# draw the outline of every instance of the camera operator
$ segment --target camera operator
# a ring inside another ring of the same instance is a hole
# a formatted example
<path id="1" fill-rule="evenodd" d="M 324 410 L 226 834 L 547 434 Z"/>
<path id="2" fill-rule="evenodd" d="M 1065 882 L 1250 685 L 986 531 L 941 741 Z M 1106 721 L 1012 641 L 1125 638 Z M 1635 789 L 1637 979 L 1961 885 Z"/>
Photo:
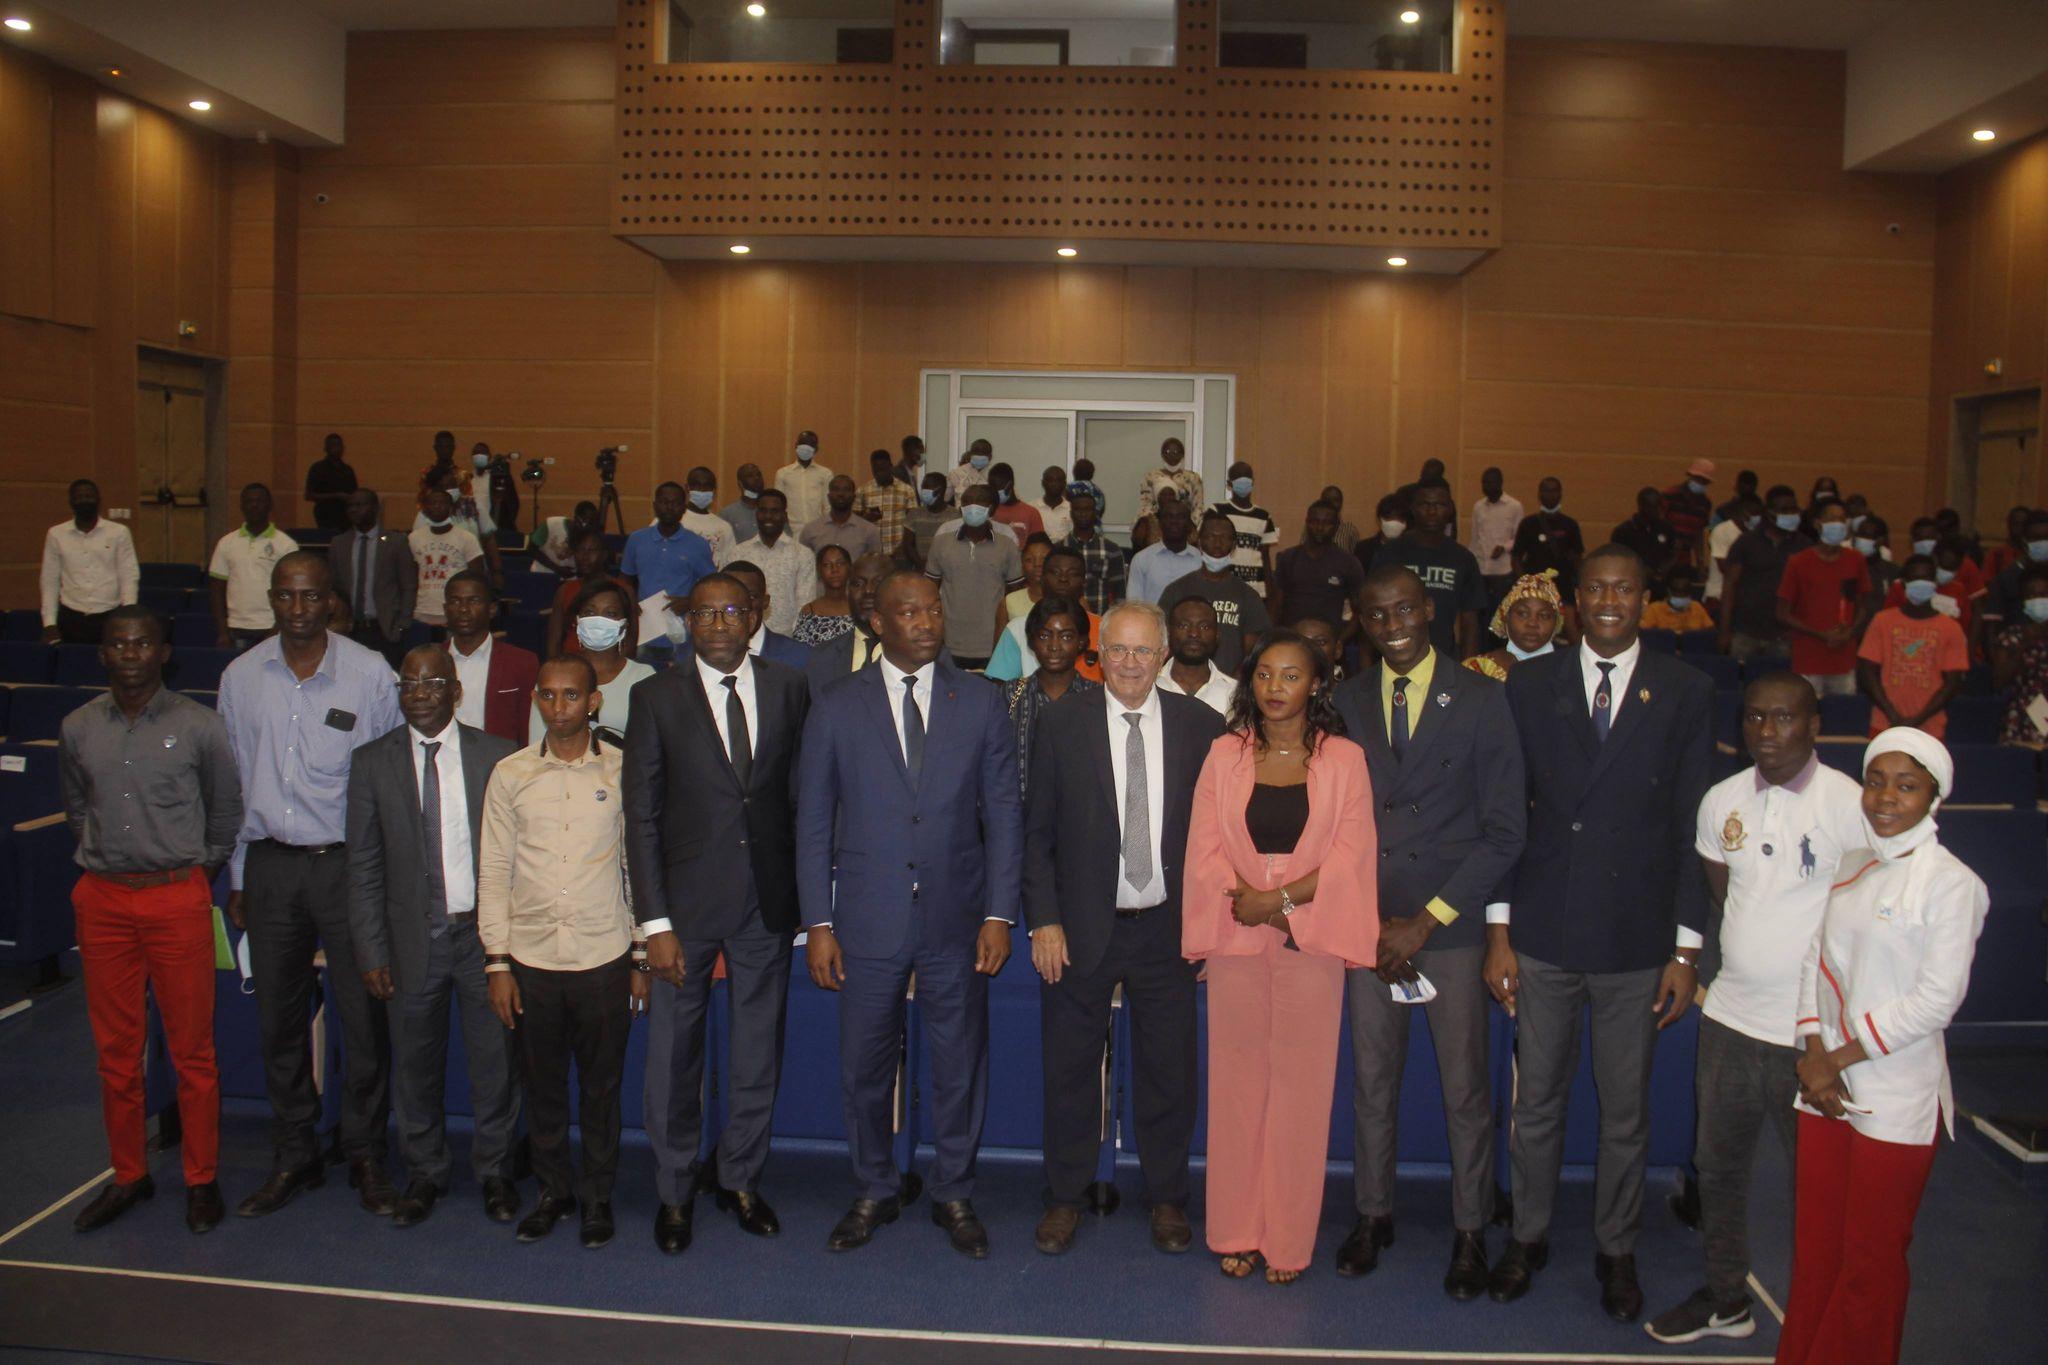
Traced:
<path id="1" fill-rule="evenodd" d="M 574 545 L 579 534 L 586 529 L 595 530 L 599 528 L 597 504 L 586 499 L 577 504 L 569 517 L 549 516 L 530 534 L 529 545 L 533 552 L 533 568 L 538 572 L 552 571 L 564 578 L 573 576 L 578 572 L 574 554 Z"/>

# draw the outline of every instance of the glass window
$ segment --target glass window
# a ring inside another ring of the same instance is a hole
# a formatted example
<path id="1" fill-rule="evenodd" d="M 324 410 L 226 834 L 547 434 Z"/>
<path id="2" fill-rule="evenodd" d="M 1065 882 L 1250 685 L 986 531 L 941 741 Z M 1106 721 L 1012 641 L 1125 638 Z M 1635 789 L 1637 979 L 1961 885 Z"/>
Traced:
<path id="1" fill-rule="evenodd" d="M 1218 65 L 1227 68 L 1368 70 L 1446 72 L 1452 70 L 1453 0 L 1221 0 Z"/>
<path id="2" fill-rule="evenodd" d="M 668 0 L 667 58 L 668 62 L 887 63 L 893 60 L 894 0 L 705 0 Z"/>
<path id="3" fill-rule="evenodd" d="M 945 0 L 940 38 L 940 61 L 951 65 L 1029 65 L 1093 67 L 1172 66 L 1177 18 L 1174 0 L 1116 0 L 1112 5 L 1098 0 Z"/>

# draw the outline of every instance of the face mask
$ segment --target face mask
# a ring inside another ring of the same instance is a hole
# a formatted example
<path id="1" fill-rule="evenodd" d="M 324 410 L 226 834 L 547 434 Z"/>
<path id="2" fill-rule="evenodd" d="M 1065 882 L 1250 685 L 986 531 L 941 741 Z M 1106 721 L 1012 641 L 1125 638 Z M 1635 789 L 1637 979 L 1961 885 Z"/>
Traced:
<path id="1" fill-rule="evenodd" d="M 922 504 L 927 507 L 935 505 L 937 497 L 937 490 L 925 488 L 919 490 L 918 495 Z"/>
<path id="2" fill-rule="evenodd" d="M 623 640 L 626 630 L 626 621 L 602 616 L 593 615 L 579 618 L 576 623 L 576 633 L 579 643 L 587 650 L 602 651 L 614 648 Z"/>
<path id="3" fill-rule="evenodd" d="M 1383 519 L 1380 523 L 1381 534 L 1388 540 L 1398 539 L 1407 530 L 1407 525 L 1404 521 L 1397 519 Z"/>
<path id="4" fill-rule="evenodd" d="M 679 645 L 688 639 L 688 619 L 676 612 L 665 612 L 663 621 L 664 633 L 671 643 Z"/>
<path id="5" fill-rule="evenodd" d="M 1240 498 L 1247 498 L 1251 495 L 1254 485 L 1253 480 L 1247 476 L 1231 480 L 1230 486 L 1234 495 Z"/>
<path id="6" fill-rule="evenodd" d="M 1000 503 L 1007 505 L 1014 501 L 1013 493 L 1009 490 L 1006 489 L 1002 490 L 998 490 L 998 499 Z"/>
<path id="7" fill-rule="evenodd" d="M 1547 515 L 1556 515 L 1561 509 L 1561 502 L 1554 504 L 1540 504 L 1540 510 Z"/>
<path id="8" fill-rule="evenodd" d="M 1903 597 L 1909 602 L 1917 606 L 1926 606 L 1936 595 L 1937 585 L 1933 580 L 1920 579 L 1908 581 L 1903 584 Z"/>
<path id="9" fill-rule="evenodd" d="M 1506 647 L 1511 656 L 1521 662 L 1554 652 L 1555 647 L 1554 641 L 1548 641 L 1539 648 L 1533 651 L 1526 651 L 1510 640 Z"/>
<path id="10" fill-rule="evenodd" d="M 1916 539 L 1911 542 L 1912 552 L 1917 555 L 1932 555 L 1938 542 L 1933 539 Z"/>
<path id="11" fill-rule="evenodd" d="M 1690 596 L 1673 594 L 1667 597 L 1667 602 L 1672 610 L 1683 613 L 1692 605 L 1694 599 Z"/>
<path id="12" fill-rule="evenodd" d="M 1800 517 L 1797 512 L 1774 514 L 1774 522 L 1778 529 L 1787 532 L 1797 531 L 1800 524 Z"/>
<path id="13" fill-rule="evenodd" d="M 745 500 L 752 501 L 758 499 L 760 492 L 755 490 L 742 488 L 742 496 Z"/>
<path id="14" fill-rule="evenodd" d="M 1761 515 L 1753 515 L 1742 518 L 1742 524 L 1745 530 L 1755 530 L 1761 523 Z"/>
<path id="15" fill-rule="evenodd" d="M 1849 528 L 1845 522 L 1823 523 L 1819 528 L 1821 543 L 1829 545 L 1842 545 L 1848 540 Z"/>
<path id="16" fill-rule="evenodd" d="M 491 458 L 485 454 L 473 454 L 471 458 L 474 467 L 478 470 L 482 470 L 488 467 Z"/>
<path id="17" fill-rule="evenodd" d="M 1211 573 L 1221 573 L 1231 568 L 1232 560 L 1228 557 L 1213 557 L 1204 552 L 1201 557 L 1204 568 Z"/>
<path id="18" fill-rule="evenodd" d="M 1867 519 L 1867 514 L 1856 514 L 1848 518 L 1849 524 L 1852 529 L 1860 529 Z"/>
<path id="19" fill-rule="evenodd" d="M 2022 606 L 2025 614 L 2031 622 L 2038 623 L 2048 622 L 2048 597 L 2028 598 Z"/>
<path id="20" fill-rule="evenodd" d="M 808 444 L 800 444 L 795 447 L 796 454 L 799 461 L 807 464 L 817 455 L 816 447 Z"/>
<path id="21" fill-rule="evenodd" d="M 980 528 L 988 522 L 991 510 L 986 506 L 978 504 L 968 504 L 961 507 L 961 518 L 968 528 Z"/>
<path id="22" fill-rule="evenodd" d="M 1955 571 L 1944 568 L 1937 567 L 1935 582 L 1944 585 L 1955 579 Z"/>
<path id="23" fill-rule="evenodd" d="M 688 498 L 691 506 L 697 510 L 704 511 L 709 509 L 713 501 L 714 495 L 713 491 L 697 489 L 689 491 Z"/>
<path id="24" fill-rule="evenodd" d="M 1853 543 L 1857 551 L 1867 557 L 1875 557 L 1877 553 L 1877 545 L 1873 539 L 1858 536 Z"/>
<path id="25" fill-rule="evenodd" d="M 1688 481 L 1686 485 L 1689 491 L 1695 494 L 1702 494 L 1706 492 L 1708 485 L 1704 482 L 1694 479 Z"/>
<path id="26" fill-rule="evenodd" d="M 977 452 L 970 455 L 969 460 L 970 467 L 978 472 L 986 469 L 991 461 L 989 455 Z"/>
<path id="27" fill-rule="evenodd" d="M 2028 540 L 2026 544 L 2028 553 L 2031 559 L 2037 562 L 2048 562 L 2048 540 Z"/>

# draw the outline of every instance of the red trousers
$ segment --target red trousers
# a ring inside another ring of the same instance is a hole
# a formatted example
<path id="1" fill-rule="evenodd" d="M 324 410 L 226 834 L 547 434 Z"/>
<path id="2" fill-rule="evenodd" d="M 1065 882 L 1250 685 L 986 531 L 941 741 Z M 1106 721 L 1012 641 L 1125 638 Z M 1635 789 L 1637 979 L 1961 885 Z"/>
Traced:
<path id="1" fill-rule="evenodd" d="M 187 880 L 136 891 L 88 872 L 74 885 L 73 898 L 89 1016 L 97 1047 L 104 1119 L 116 1182 L 132 1183 L 146 1176 L 144 1076 L 145 984 L 153 991 L 177 1075 L 184 1172 L 188 1186 L 214 1181 L 218 1156 L 220 1100 L 213 1031 L 216 978 L 210 888 L 196 869 Z"/>
<path id="2" fill-rule="evenodd" d="M 1936 1153 L 1935 1142 L 1920 1146 L 1883 1142 L 1860 1135 L 1848 1122 L 1798 1114 L 1794 1261 L 1789 1300 L 1776 1359 L 1779 1365 L 1877 1365 L 1898 1360 L 1909 1290 L 1908 1250 L 1915 1218 Z"/>

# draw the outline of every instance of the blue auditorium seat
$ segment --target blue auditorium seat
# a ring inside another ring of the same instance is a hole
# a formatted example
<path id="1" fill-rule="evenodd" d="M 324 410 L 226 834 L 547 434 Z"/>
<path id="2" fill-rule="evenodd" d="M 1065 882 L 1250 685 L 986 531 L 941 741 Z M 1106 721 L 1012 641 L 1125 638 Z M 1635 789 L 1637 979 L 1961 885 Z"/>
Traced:
<path id="1" fill-rule="evenodd" d="M 1684 663 L 1708 675 L 1713 681 L 1716 692 L 1723 693 L 1739 693 L 1742 686 L 1741 662 L 1733 657 L 1709 653 L 1685 654 Z"/>
<path id="2" fill-rule="evenodd" d="M 1862 757 L 1867 744 L 1863 742 L 1831 742 L 1822 742 L 1816 746 L 1816 752 L 1824 764 L 1860 780 Z"/>
<path id="3" fill-rule="evenodd" d="M 1714 714 L 1713 737 L 1717 742 L 1740 746 L 1742 742 L 1740 725 L 1741 697 L 1739 692 L 1716 692 L 1714 699 Z"/>
<path id="4" fill-rule="evenodd" d="M 2032 805 L 2038 797 L 2039 787 L 2037 756 L 2032 749 L 1992 744 L 1968 744 L 1957 742 L 1951 733 L 1949 745 L 1955 768 L 1955 793 L 1948 799 L 1955 804 L 1999 804 Z"/>
<path id="5" fill-rule="evenodd" d="M 58 738 L 63 718 L 90 700 L 104 693 L 104 689 L 72 686 L 38 686 L 10 688 L 8 741 L 17 744 L 35 741 L 53 741 Z"/>
<path id="6" fill-rule="evenodd" d="M 212 710 L 218 710 L 218 690 L 204 690 L 180 689 L 182 695 Z"/>
<path id="7" fill-rule="evenodd" d="M 0 641 L 13 642 L 38 642 L 43 638 L 40 612 L 34 609 L 17 608 L 7 610 L 4 617 L 4 624 L 0 624 Z"/>
<path id="8" fill-rule="evenodd" d="M 0 682 L 15 684 L 44 684 L 52 681 L 55 662 L 54 648 L 39 642 L 10 641 L 0 641 Z"/>
<path id="9" fill-rule="evenodd" d="M 404 648 L 408 650 L 434 642 L 437 628 L 416 620 L 408 624 L 401 641 Z"/>
<path id="10" fill-rule="evenodd" d="M 538 615 L 520 614 L 507 623 L 502 634 L 507 641 L 540 656 L 546 656 L 547 618 Z"/>
<path id="11" fill-rule="evenodd" d="M 1683 631 L 1678 635 L 1679 652 L 1687 656 L 1687 662 L 1693 662 L 1695 656 L 1716 655 L 1718 646 L 1718 631 L 1712 628 Z"/>
<path id="12" fill-rule="evenodd" d="M 1946 739 L 1952 744 L 1996 743 L 2003 721 L 2007 700 L 2004 694 L 1971 694 L 1966 692 L 1953 698 L 1946 709 L 1948 725 Z"/>
<path id="13" fill-rule="evenodd" d="M 100 658 L 98 646 L 85 644 L 61 644 L 55 647 L 56 659 L 53 681 L 62 686 L 105 686 L 107 681 L 105 668 Z"/>
<path id="14" fill-rule="evenodd" d="M 210 612 L 181 612 L 171 617 L 169 641 L 173 647 L 214 647 L 218 637 L 216 624 Z"/>
<path id="15" fill-rule="evenodd" d="M 1821 734 L 1831 736 L 1868 736 L 1871 706 L 1869 698 L 1859 695 L 1846 696 L 1827 696 L 1820 699 Z"/>
<path id="16" fill-rule="evenodd" d="M 146 562 L 139 565 L 140 583 L 143 587 L 201 589 L 207 587 L 207 575 L 199 565 L 182 563 Z"/>
<path id="17" fill-rule="evenodd" d="M 1991 908 L 1976 948 L 1970 987 L 1956 1018 L 1971 1022 L 2037 1021 L 2048 1017 L 2048 984 L 2044 984 L 2044 969 L 2048 969 L 2048 928 L 2042 920 L 2042 887 L 2048 880 L 2048 815 L 2032 808 L 2007 811 L 1944 811 L 1939 815 L 1942 843 L 1986 882 Z"/>
<path id="18" fill-rule="evenodd" d="M 174 647 L 168 671 L 177 689 L 184 691 L 212 691 L 218 689 L 223 671 L 238 655 L 233 648 L 208 647 Z"/>
<path id="19" fill-rule="evenodd" d="M 1665 654 L 1675 654 L 1678 649 L 1678 633 L 1669 630 L 1651 629 L 1640 631 L 1641 644 L 1648 650 Z"/>
<path id="20" fill-rule="evenodd" d="M 149 585 L 141 587 L 139 594 L 140 604 L 165 617 L 174 617 L 188 610 L 189 590 L 182 587 L 166 587 Z"/>
<path id="21" fill-rule="evenodd" d="M 523 614 L 539 614 L 550 607 L 562 581 L 551 574 L 541 575 L 532 573 L 516 574 L 508 572 L 506 576 L 506 596 L 519 603 Z"/>
<path id="22" fill-rule="evenodd" d="M 76 878 L 71 831 L 63 818 L 56 773 L 57 752 L 52 748 L 26 749 L 10 744 L 0 750 L 10 761 L 0 764 L 0 961 L 21 964 L 32 963 L 68 949 L 75 940 L 69 892 Z"/>
<path id="23" fill-rule="evenodd" d="M 1743 659 L 1743 674 L 1745 681 L 1751 681 L 1777 673 L 1792 671 L 1789 657 L 1781 654 L 1762 654 Z"/>

